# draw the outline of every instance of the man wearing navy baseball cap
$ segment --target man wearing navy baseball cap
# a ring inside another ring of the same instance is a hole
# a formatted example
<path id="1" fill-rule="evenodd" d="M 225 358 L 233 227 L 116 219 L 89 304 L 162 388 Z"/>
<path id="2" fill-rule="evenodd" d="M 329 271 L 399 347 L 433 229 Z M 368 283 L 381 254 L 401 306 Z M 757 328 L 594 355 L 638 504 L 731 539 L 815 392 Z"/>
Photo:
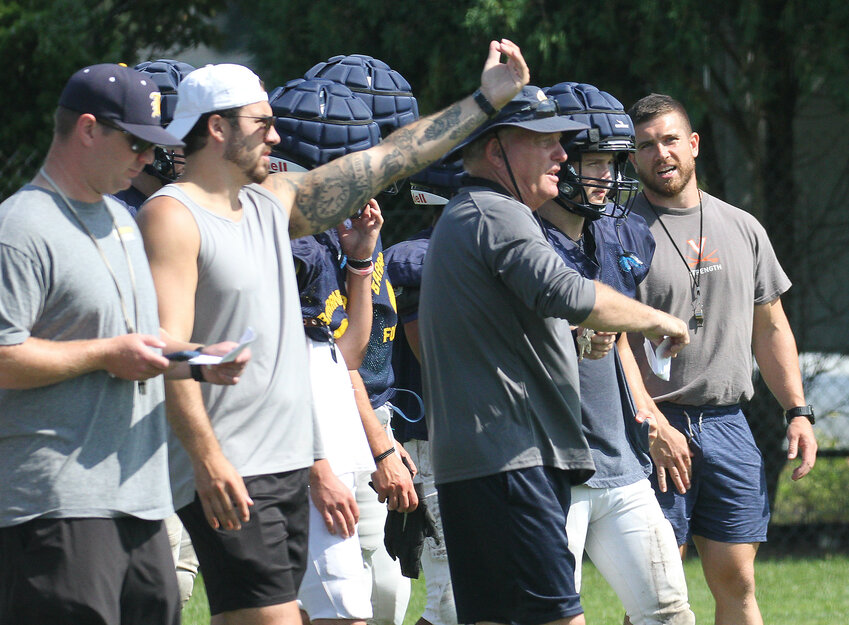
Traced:
<path id="1" fill-rule="evenodd" d="M 675 353 L 687 343 L 687 329 L 682 321 L 633 301 L 567 267 L 546 239 L 533 212 L 558 194 L 558 173 L 567 156 L 561 144 L 588 126 L 559 115 L 557 104 L 536 87 L 528 86 L 446 158 L 461 153 L 468 177 L 457 195 L 448 203 L 432 235 L 423 270 L 419 315 L 427 421 L 434 472 L 459 623 L 585 623 L 574 581 L 574 560 L 568 548 L 566 521 L 572 484 L 584 482 L 595 469 L 581 426 L 577 359 L 570 323 L 601 330 L 641 331 L 656 340 L 669 335 Z"/>
<path id="2" fill-rule="evenodd" d="M 183 143 L 160 127 L 160 94 L 152 80 L 121 65 L 103 64 L 83 68 L 70 78 L 58 102 L 52 143 L 39 174 L 0 207 L 0 475 L 0 623 L 179 624 L 179 606 L 175 572 L 163 519 L 173 513 L 169 484 L 162 375 L 189 377 L 187 363 L 173 364 L 159 352 L 183 350 L 192 346 L 160 335 L 156 296 L 140 233 L 128 212 L 109 195 L 128 186 L 132 178 L 153 158 L 153 145 L 179 146 Z M 218 383 L 235 383 L 245 361 L 238 365 L 213 367 Z M 223 354 L 235 344 L 225 342 L 206 349 Z"/>

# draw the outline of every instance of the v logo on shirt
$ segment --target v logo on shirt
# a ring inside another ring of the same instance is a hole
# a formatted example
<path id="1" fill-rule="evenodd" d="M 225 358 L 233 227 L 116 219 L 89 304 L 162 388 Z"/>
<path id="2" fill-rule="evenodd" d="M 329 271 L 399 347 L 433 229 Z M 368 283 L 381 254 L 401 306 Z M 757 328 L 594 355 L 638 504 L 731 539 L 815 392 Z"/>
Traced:
<path id="1" fill-rule="evenodd" d="M 707 237 L 702 237 L 698 246 L 695 239 L 687 240 L 687 245 L 692 249 L 696 256 L 694 257 L 688 254 L 687 259 L 688 263 L 691 268 L 695 268 L 701 263 L 718 263 L 719 259 L 717 255 L 718 247 L 706 254 L 704 253 L 705 245 Z"/>

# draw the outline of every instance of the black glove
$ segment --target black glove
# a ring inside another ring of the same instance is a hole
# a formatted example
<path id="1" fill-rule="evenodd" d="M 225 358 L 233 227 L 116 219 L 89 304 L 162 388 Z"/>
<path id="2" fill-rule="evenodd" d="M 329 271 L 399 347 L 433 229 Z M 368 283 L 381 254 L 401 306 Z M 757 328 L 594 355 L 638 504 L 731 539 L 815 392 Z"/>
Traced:
<path id="1" fill-rule="evenodd" d="M 421 483 L 415 483 L 414 488 L 419 500 L 417 508 L 413 512 L 403 513 L 392 510 L 388 511 L 384 529 L 384 544 L 387 551 L 393 560 L 399 559 L 403 576 L 414 579 L 418 578 L 420 569 L 420 559 L 425 537 L 436 537 L 436 532 L 434 520 L 425 503 L 423 489 Z"/>

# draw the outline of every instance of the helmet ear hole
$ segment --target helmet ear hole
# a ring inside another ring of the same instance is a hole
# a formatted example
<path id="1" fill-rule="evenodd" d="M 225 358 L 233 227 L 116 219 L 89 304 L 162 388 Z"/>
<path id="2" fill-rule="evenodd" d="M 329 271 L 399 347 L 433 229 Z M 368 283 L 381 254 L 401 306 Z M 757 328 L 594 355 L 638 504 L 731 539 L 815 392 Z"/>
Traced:
<path id="1" fill-rule="evenodd" d="M 637 189 L 637 181 L 626 177 L 623 172 L 629 153 L 634 151 L 635 141 L 633 124 L 620 102 L 611 95 L 589 84 L 573 82 L 563 82 L 543 90 L 557 104 L 561 115 L 589 126 L 568 139 L 564 145 L 570 159 L 575 163 L 580 163 L 581 155 L 599 153 L 609 156 L 610 172 L 600 172 L 595 168 L 561 167 L 561 179 L 568 183 L 559 185 L 560 193 L 556 201 L 566 209 L 587 219 L 597 219 L 603 216 L 620 217 L 627 215 Z"/>
<path id="2" fill-rule="evenodd" d="M 287 161 L 309 170 L 348 153 L 372 147 L 380 141 L 380 131 L 365 103 L 342 84 L 319 78 L 307 80 L 297 79 L 273 90 L 268 97 L 275 119 L 275 128 L 281 141 L 272 148 L 272 156 Z"/>

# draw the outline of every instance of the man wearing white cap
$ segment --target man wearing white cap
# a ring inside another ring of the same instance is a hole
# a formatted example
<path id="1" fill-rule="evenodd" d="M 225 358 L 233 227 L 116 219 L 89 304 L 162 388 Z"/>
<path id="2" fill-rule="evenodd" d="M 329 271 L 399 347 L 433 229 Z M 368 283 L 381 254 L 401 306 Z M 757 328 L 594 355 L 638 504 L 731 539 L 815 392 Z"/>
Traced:
<path id="1" fill-rule="evenodd" d="M 528 71 L 517 45 L 506 40 L 491 42 L 479 91 L 440 113 L 403 128 L 369 150 L 352 153 L 307 173 L 268 176 L 270 147 L 279 141 L 267 96 L 258 77 L 242 66 L 212 65 L 195 71 L 180 84 L 178 105 L 169 131 L 185 140 L 186 167 L 181 180 L 152 196 L 139 215 L 159 298 L 162 327 L 179 337 L 203 343 L 217 336 L 251 327 L 257 332 L 252 365 L 235 394 L 186 381 L 168 387 L 168 413 L 180 444 L 171 445 L 171 472 L 175 503 L 196 547 L 215 623 L 301 623 L 295 598 L 305 568 L 308 468 L 323 455 L 320 441 L 315 437 L 302 319 L 288 238 L 320 232 L 342 221 L 383 188 L 438 158 L 510 99 L 528 79 Z M 194 378 L 202 383 L 205 371 L 197 367 Z M 398 506 L 398 496 L 389 494 L 389 507 Z"/>
<path id="2" fill-rule="evenodd" d="M 139 232 L 129 213 L 109 195 L 128 187 L 133 176 L 152 161 L 155 145 L 180 146 L 182 142 L 160 127 L 160 94 L 154 83 L 137 71 L 113 64 L 98 64 L 78 70 L 66 83 L 55 114 L 53 139 L 40 173 L 0 207 L 0 476 L 0 623 L 178 625 L 179 607 L 175 572 L 163 519 L 173 514 L 168 478 L 164 392 L 160 374 L 189 376 L 187 364 L 171 364 L 159 351 L 182 350 L 189 346 L 160 335 L 154 288 Z M 239 363 L 209 370 L 211 381 L 233 384 L 243 365 Z"/>

